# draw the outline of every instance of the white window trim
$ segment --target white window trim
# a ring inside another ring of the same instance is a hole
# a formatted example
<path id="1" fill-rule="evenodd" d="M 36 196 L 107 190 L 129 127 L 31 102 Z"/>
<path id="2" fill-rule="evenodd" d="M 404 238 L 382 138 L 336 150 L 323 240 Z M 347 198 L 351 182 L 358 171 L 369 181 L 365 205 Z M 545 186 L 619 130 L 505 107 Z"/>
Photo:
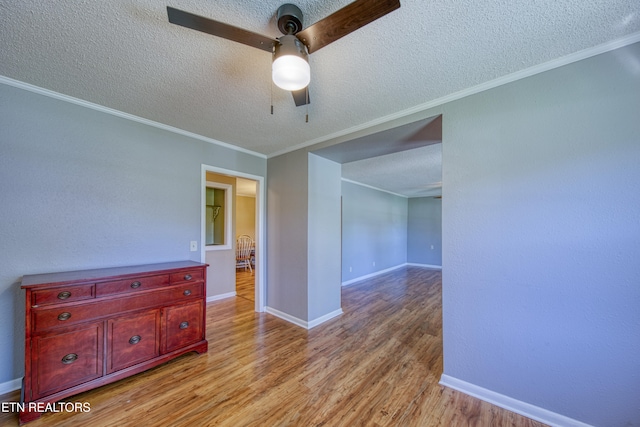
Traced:
<path id="1" fill-rule="evenodd" d="M 205 251 L 228 250 L 232 249 L 232 201 L 232 185 L 210 181 L 206 181 L 205 187 L 221 189 L 225 190 L 225 210 L 224 214 L 225 222 L 225 243 L 222 245 L 204 245 Z M 203 211 L 205 208 L 204 203 L 203 205 Z"/>

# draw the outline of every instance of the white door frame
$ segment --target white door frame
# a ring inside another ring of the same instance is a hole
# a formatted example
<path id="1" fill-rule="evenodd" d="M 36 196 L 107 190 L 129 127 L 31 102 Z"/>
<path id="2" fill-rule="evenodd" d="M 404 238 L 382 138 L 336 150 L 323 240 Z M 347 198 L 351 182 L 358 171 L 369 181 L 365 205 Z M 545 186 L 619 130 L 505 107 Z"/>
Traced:
<path id="1" fill-rule="evenodd" d="M 262 312 L 265 310 L 266 302 L 266 272 L 264 266 L 266 266 L 265 236 L 266 236 L 265 218 L 266 206 L 265 207 L 266 193 L 265 178 L 261 176 L 244 173 L 204 164 L 201 164 L 201 243 L 201 262 L 206 263 L 205 236 L 205 213 L 206 188 L 207 184 L 206 173 L 210 172 L 233 177 L 239 177 L 253 180 L 257 182 L 256 191 L 256 234 L 255 261 L 255 269 L 254 273 L 255 281 L 255 311 Z"/>

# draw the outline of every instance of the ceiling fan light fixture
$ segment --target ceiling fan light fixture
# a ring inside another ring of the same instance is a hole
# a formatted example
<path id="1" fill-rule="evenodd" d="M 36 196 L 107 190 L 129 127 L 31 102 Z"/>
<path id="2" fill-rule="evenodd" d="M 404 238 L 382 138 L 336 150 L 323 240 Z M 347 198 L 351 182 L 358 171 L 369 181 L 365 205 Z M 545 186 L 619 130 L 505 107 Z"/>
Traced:
<path id="1" fill-rule="evenodd" d="M 277 26 L 284 36 L 276 39 L 211 19 L 167 6 L 167 14 L 170 23 L 226 39 L 272 53 L 272 80 L 280 88 L 291 91 L 296 106 L 309 105 L 309 90 L 304 90 L 310 82 L 310 70 L 308 55 L 399 8 L 401 0 L 354 0 L 349 4 L 320 20 L 308 27 L 304 28 L 302 12 L 299 7 L 291 3 L 282 4 L 277 11 Z"/>
<path id="2" fill-rule="evenodd" d="M 310 82 L 310 69 L 306 47 L 298 38 L 290 34 L 281 37 L 275 45 L 272 67 L 272 78 L 274 83 L 279 87 L 285 90 L 292 91 L 296 91 L 307 87 Z"/>

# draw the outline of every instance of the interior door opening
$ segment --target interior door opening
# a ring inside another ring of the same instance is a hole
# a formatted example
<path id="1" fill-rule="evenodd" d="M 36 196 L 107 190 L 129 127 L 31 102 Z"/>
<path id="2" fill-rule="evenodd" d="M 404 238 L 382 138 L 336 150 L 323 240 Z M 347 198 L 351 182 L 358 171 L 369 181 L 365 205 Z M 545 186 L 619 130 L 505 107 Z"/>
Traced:
<path id="1" fill-rule="evenodd" d="M 202 165 L 202 200 L 201 223 L 202 231 L 201 260 L 209 265 L 209 273 L 207 277 L 207 302 L 230 297 L 241 297 L 254 302 L 256 311 L 264 311 L 266 303 L 264 260 L 265 234 L 265 192 L 264 177 L 241 173 L 211 166 Z M 236 250 L 240 236 L 251 241 L 250 259 L 241 267 L 237 265 Z M 219 237 L 220 231 L 224 229 L 224 238 Z"/>
<path id="2" fill-rule="evenodd" d="M 236 263 L 236 296 L 255 302 L 255 279 L 256 253 L 255 249 L 256 235 L 256 181 L 238 177 L 236 181 L 235 211 Z"/>

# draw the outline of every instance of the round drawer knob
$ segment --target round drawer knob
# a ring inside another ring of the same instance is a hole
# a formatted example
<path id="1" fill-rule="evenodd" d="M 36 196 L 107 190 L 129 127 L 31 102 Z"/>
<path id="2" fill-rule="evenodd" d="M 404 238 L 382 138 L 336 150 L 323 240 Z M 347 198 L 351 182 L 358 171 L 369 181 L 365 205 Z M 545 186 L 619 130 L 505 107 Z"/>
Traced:
<path id="1" fill-rule="evenodd" d="M 138 335 L 134 335 L 136 336 L 132 336 L 129 340 L 129 343 L 133 345 L 134 345 L 140 342 L 141 341 L 141 337 Z"/>
<path id="2" fill-rule="evenodd" d="M 67 299 L 71 296 L 71 292 L 67 291 L 62 291 L 64 292 L 60 292 L 57 296 L 57 298 L 63 300 Z"/>
<path id="3" fill-rule="evenodd" d="M 130 284 L 131 288 L 135 289 L 140 287 L 142 285 L 141 282 L 137 281 L 134 282 Z"/>
<path id="4" fill-rule="evenodd" d="M 189 322 L 185 321 L 183 322 L 181 322 L 179 326 L 180 329 L 185 329 L 189 327 Z"/>
<path id="5" fill-rule="evenodd" d="M 71 313 L 67 312 L 64 312 L 58 315 L 58 320 L 62 321 L 66 321 L 67 320 L 71 317 Z"/>
<path id="6" fill-rule="evenodd" d="M 192 275 L 188 274 L 184 276 L 184 280 L 188 280 L 186 281 L 192 280 Z"/>
<path id="7" fill-rule="evenodd" d="M 190 296 L 192 292 L 192 291 L 188 289 L 184 291 L 183 294 L 183 295 L 188 296 Z"/>
<path id="8" fill-rule="evenodd" d="M 72 353 L 65 355 L 61 360 L 63 364 L 70 364 L 74 362 L 78 359 L 78 355 L 74 353 Z"/>

